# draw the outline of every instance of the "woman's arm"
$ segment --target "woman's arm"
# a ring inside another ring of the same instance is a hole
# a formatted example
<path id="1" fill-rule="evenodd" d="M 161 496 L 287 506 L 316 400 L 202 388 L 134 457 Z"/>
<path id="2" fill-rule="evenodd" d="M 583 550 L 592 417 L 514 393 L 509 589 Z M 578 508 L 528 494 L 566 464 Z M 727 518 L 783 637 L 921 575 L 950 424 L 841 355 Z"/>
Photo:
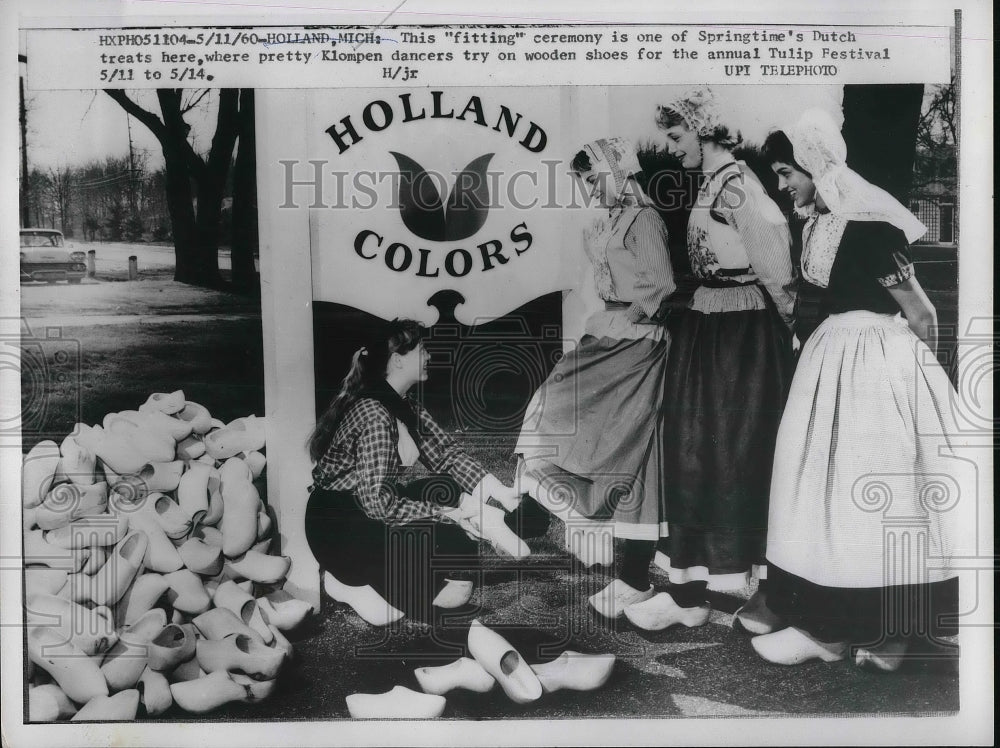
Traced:
<path id="1" fill-rule="evenodd" d="M 626 314 L 631 322 L 638 322 L 644 318 L 651 319 L 658 312 L 663 301 L 677 290 L 670 259 L 666 226 L 652 207 L 640 212 L 626 232 L 624 243 L 636 258 L 634 299 Z"/>
<path id="2" fill-rule="evenodd" d="M 899 306 L 908 323 L 910 328 L 931 350 L 936 356 L 937 350 L 937 317 L 935 308 L 920 285 L 916 278 L 912 276 L 902 282 L 887 289 Z"/>
<path id="3" fill-rule="evenodd" d="M 431 471 L 450 475 L 468 493 L 473 492 L 487 474 L 486 470 L 466 453 L 434 420 L 425 408 L 415 406 L 420 424 L 413 435 L 420 449 L 420 461 Z"/>
<path id="4" fill-rule="evenodd" d="M 718 211 L 739 235 L 746 249 L 752 268 L 771 297 L 783 321 L 791 328 L 793 317 L 797 276 L 791 260 L 791 235 L 784 216 L 755 178 L 744 175 L 743 180 L 731 179 L 723 189 L 716 205 Z"/>

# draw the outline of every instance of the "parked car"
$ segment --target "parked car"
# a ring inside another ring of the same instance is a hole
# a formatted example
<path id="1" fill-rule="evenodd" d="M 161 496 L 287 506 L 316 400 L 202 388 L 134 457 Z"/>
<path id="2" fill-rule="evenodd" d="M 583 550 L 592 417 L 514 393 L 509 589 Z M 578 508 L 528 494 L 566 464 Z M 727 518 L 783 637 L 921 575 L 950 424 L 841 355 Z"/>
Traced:
<path id="1" fill-rule="evenodd" d="M 73 251 L 72 245 L 66 246 L 61 230 L 38 228 L 21 228 L 20 233 L 20 281 L 44 281 L 52 284 L 62 279 L 72 284 L 79 284 L 86 275 L 85 253 L 81 251 Z"/>

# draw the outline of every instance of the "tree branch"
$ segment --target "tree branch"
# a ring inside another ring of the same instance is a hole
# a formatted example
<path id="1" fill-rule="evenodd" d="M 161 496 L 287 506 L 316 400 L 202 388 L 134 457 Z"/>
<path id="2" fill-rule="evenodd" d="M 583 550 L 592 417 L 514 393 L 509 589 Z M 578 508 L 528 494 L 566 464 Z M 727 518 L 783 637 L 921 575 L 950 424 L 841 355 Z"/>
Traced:
<path id="1" fill-rule="evenodd" d="M 105 89 L 105 93 L 114 100 L 129 114 L 133 116 L 145 125 L 162 144 L 168 136 L 167 127 L 156 115 L 140 106 L 128 97 L 123 89 Z"/>

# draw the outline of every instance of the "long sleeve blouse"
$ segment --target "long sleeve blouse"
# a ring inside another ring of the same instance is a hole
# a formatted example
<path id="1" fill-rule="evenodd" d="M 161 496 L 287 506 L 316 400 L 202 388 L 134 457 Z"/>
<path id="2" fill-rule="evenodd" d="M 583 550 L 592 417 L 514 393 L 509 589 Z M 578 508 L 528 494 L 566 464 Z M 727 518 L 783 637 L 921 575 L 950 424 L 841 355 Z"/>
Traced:
<path id="1" fill-rule="evenodd" d="M 399 525 L 421 519 L 440 517 L 442 507 L 400 496 L 398 482 L 404 471 L 398 449 L 399 433 L 396 419 L 384 405 L 373 399 L 363 398 L 355 403 L 345 415 L 335 434 L 330 446 L 313 469 L 314 488 L 349 491 L 356 494 L 366 515 L 390 525 Z M 487 472 L 480 464 L 467 455 L 421 405 L 410 402 L 419 422 L 411 434 L 420 452 L 419 461 L 433 472 L 448 474 L 467 492 L 472 492 Z"/>

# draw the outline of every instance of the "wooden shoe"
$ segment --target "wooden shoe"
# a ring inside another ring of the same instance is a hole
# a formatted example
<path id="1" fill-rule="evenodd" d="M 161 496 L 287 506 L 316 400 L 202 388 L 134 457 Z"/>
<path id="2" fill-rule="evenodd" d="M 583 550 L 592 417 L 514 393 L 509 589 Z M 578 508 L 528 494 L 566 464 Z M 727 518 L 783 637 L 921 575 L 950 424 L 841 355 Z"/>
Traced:
<path id="1" fill-rule="evenodd" d="M 138 689 L 131 688 L 108 696 L 101 696 L 93 699 L 87 703 L 72 717 L 70 721 L 97 721 L 126 722 L 134 720 L 137 714 L 140 695 Z"/>
<path id="2" fill-rule="evenodd" d="M 248 551 L 257 539 L 258 522 L 257 518 L 260 498 L 256 488 L 250 482 L 236 481 L 227 481 L 223 478 L 222 493 L 224 508 L 220 528 L 223 535 L 223 552 L 228 557 L 238 556 Z"/>
<path id="3" fill-rule="evenodd" d="M 152 427 L 166 434 L 176 442 L 180 442 L 192 435 L 193 427 L 191 422 L 180 417 L 180 412 L 173 415 L 168 415 L 160 411 L 151 411 L 146 413 L 139 414 L 142 420 Z"/>
<path id="4" fill-rule="evenodd" d="M 221 490 L 221 480 L 216 476 L 210 476 L 208 481 L 209 507 L 207 512 L 200 520 L 200 524 L 208 526 L 217 526 L 222 518 L 224 511 L 224 503 Z"/>
<path id="5" fill-rule="evenodd" d="M 139 406 L 139 412 L 154 412 L 159 411 L 169 415 L 177 413 L 184 409 L 186 403 L 183 391 L 178 390 L 171 393 L 154 393 L 149 396 L 144 404 Z"/>
<path id="6" fill-rule="evenodd" d="M 244 458 L 251 471 L 252 476 L 254 480 L 260 477 L 266 466 L 266 458 L 260 451 L 249 451 Z"/>
<path id="7" fill-rule="evenodd" d="M 148 646 L 148 668 L 160 672 L 171 670 L 194 656 L 196 648 L 196 637 L 194 631 L 176 624 L 171 623 L 166 625 L 150 642 Z"/>
<path id="8" fill-rule="evenodd" d="M 270 645 L 274 649 L 281 652 L 286 661 L 291 660 L 294 654 L 294 649 L 292 645 L 283 634 L 282 631 L 272 624 L 268 624 L 274 638 Z"/>
<path id="9" fill-rule="evenodd" d="M 89 598 L 98 605 L 113 606 L 120 600 L 143 566 L 143 561 L 148 545 L 147 535 L 140 530 L 130 532 L 118 542 L 102 567 L 91 579 Z"/>
<path id="10" fill-rule="evenodd" d="M 260 598 L 256 601 L 268 622 L 282 631 L 288 631 L 294 629 L 301 624 L 303 620 L 313 612 L 313 607 L 308 603 L 293 596 L 285 590 L 277 590 Z"/>
<path id="11" fill-rule="evenodd" d="M 328 571 L 323 573 L 323 589 L 334 600 L 348 605 L 364 620 L 368 623 L 375 626 L 385 626 L 404 618 L 404 613 L 393 606 L 369 585 L 359 586 L 351 586 L 343 584 Z"/>
<path id="12" fill-rule="evenodd" d="M 199 435 L 191 435 L 179 441 L 177 445 L 176 452 L 177 458 L 187 461 L 192 461 L 201 458 L 205 453 L 205 447 L 203 438 Z"/>
<path id="13" fill-rule="evenodd" d="M 68 578 L 68 571 L 64 569 L 53 569 L 45 567 L 30 567 L 24 569 L 25 597 L 38 594 L 58 595 L 65 586 Z"/>
<path id="14" fill-rule="evenodd" d="M 128 528 L 128 516 L 123 514 L 110 514 L 88 515 L 75 520 L 64 526 L 44 533 L 46 542 L 65 549 L 84 549 L 95 545 L 106 546 L 115 545 L 126 535 Z"/>
<path id="15" fill-rule="evenodd" d="M 489 542 L 497 549 L 515 558 L 525 558 L 531 554 L 529 546 L 508 527 L 503 519 L 506 515 L 503 509 L 487 504 L 482 504 L 479 514 L 469 516 L 468 520 L 481 537 Z"/>
<path id="16" fill-rule="evenodd" d="M 445 697 L 441 696 L 417 692 L 402 686 L 396 686 L 391 691 L 381 694 L 370 694 L 356 693 L 345 697 L 349 715 L 355 719 L 431 719 L 439 717 L 443 713 L 446 703 Z"/>
<path id="17" fill-rule="evenodd" d="M 834 662 L 844 659 L 847 646 L 845 642 L 827 643 L 818 641 L 802 630 L 795 627 L 787 627 L 776 632 L 751 638 L 751 644 L 757 654 L 769 662 L 784 665 L 795 665 L 817 658 L 825 662 Z"/>
<path id="18" fill-rule="evenodd" d="M 91 553 L 90 549 L 82 544 L 80 548 L 65 548 L 50 542 L 42 530 L 31 530 L 23 534 L 23 554 L 25 565 L 44 566 L 54 570 L 60 570 L 68 572 L 80 572 L 89 559 Z"/>
<path id="19" fill-rule="evenodd" d="M 118 626 L 134 624 L 146 613 L 155 607 L 162 596 L 166 593 L 168 586 L 166 579 L 160 573 L 145 573 L 138 576 L 128 590 L 123 596 L 115 608 L 116 622 Z"/>
<path id="20" fill-rule="evenodd" d="M 157 716 L 167 711 L 173 703 L 173 699 L 170 689 L 170 685 L 165 675 L 147 667 L 142 673 L 137 687 L 141 696 L 141 703 L 147 716 Z"/>
<path id="21" fill-rule="evenodd" d="M 226 671 L 240 671 L 263 680 L 274 679 L 285 658 L 281 651 L 268 647 L 255 638 L 239 634 L 219 640 L 201 639 L 197 641 L 196 654 L 200 667 L 209 673 L 221 670 Z"/>
<path id="22" fill-rule="evenodd" d="M 675 625 L 682 625 L 688 627 L 695 627 L 703 625 L 708 622 L 710 614 L 710 606 L 706 605 L 690 607 L 679 606 L 667 592 L 661 592 L 647 600 L 627 605 L 624 609 L 625 616 L 636 626 L 641 629 L 651 631 L 660 631 Z"/>
<path id="23" fill-rule="evenodd" d="M 22 508 L 21 512 L 22 518 L 22 532 L 27 532 L 38 528 L 36 520 L 37 507 L 32 508 Z"/>
<path id="24" fill-rule="evenodd" d="M 82 446 L 73 435 L 67 435 L 59 446 L 60 460 L 55 477 L 56 481 L 69 481 L 77 485 L 83 486 L 92 484 L 95 480 L 96 466 L 96 455 Z"/>
<path id="25" fill-rule="evenodd" d="M 160 431 L 146 422 L 135 423 L 128 420 L 117 420 L 111 423 L 110 429 L 104 429 L 113 436 L 119 436 L 128 439 L 134 448 L 145 458 L 143 462 L 171 462 L 176 456 L 176 443 L 168 433 Z M 138 469 L 127 472 L 137 473 Z"/>
<path id="26" fill-rule="evenodd" d="M 184 469 L 184 463 L 181 459 L 167 462 L 146 463 L 137 475 L 145 482 L 147 489 L 151 492 L 168 492 L 177 489 Z"/>
<path id="27" fill-rule="evenodd" d="M 234 483 L 252 482 L 252 472 L 246 461 L 239 457 L 231 457 L 225 460 L 219 468 L 219 476 L 222 482 L 223 487 L 230 483 Z"/>
<path id="28" fill-rule="evenodd" d="M 445 666 L 417 668 L 414 673 L 423 691 L 430 694 L 442 695 L 454 689 L 460 688 L 480 693 L 486 693 L 492 689 L 496 681 L 478 662 L 470 658 L 463 657 Z"/>
<path id="29" fill-rule="evenodd" d="M 139 430 L 134 427 L 127 433 L 109 431 L 97 426 L 81 433 L 77 438 L 81 446 L 92 452 L 118 477 L 136 473 L 150 458 L 144 455 L 133 443 L 129 437 Z M 109 484 L 113 485 L 114 481 L 108 480 Z"/>
<path id="30" fill-rule="evenodd" d="M 224 460 L 241 453 L 247 453 L 264 449 L 266 442 L 266 419 L 252 416 L 236 419 L 229 424 L 209 432 L 205 436 L 205 443 L 207 454 L 218 460 Z"/>
<path id="31" fill-rule="evenodd" d="M 196 657 L 195 657 L 180 664 L 168 673 L 166 673 L 169 683 L 175 683 L 195 680 L 205 677 L 206 673 L 201 668 Z"/>
<path id="32" fill-rule="evenodd" d="M 212 418 L 206 407 L 194 402 L 186 401 L 184 407 L 176 413 L 175 417 L 180 420 L 190 425 L 190 431 L 198 435 L 203 435 L 212 429 Z"/>
<path id="33" fill-rule="evenodd" d="M 745 631 L 753 635 L 762 635 L 771 633 L 782 628 L 782 619 L 767 607 L 766 594 L 758 590 L 734 613 L 733 622 L 733 629 Z"/>
<path id="34" fill-rule="evenodd" d="M 232 558 L 225 562 L 224 569 L 229 568 L 235 576 L 262 584 L 276 584 L 284 580 L 289 570 L 291 563 L 291 558 L 287 556 L 273 556 L 257 552 L 251 549 L 240 556 Z"/>
<path id="35" fill-rule="evenodd" d="M 168 601 L 174 609 L 193 615 L 198 615 L 208 610 L 211 605 L 211 598 L 205 590 L 201 579 L 194 573 L 187 569 L 181 569 L 163 576 L 168 585 L 166 596 Z"/>
<path id="36" fill-rule="evenodd" d="M 471 580 L 459 580 L 447 579 L 444 587 L 440 590 L 432 601 L 432 605 L 444 609 L 454 609 L 465 605 L 472 597 L 474 586 Z"/>
<path id="37" fill-rule="evenodd" d="M 49 492 L 61 459 L 59 448 L 54 441 L 44 440 L 37 443 L 23 458 L 22 479 L 22 505 L 26 508 L 31 508 L 40 504 Z"/>
<path id="38" fill-rule="evenodd" d="M 137 508 L 137 513 L 144 513 L 153 518 L 160 525 L 167 537 L 173 540 L 185 538 L 189 535 L 191 528 L 191 520 L 175 501 L 166 495 L 161 493 L 151 493 Z"/>
<path id="39" fill-rule="evenodd" d="M 234 682 L 223 669 L 193 680 L 172 683 L 170 689 L 174 702 L 185 711 L 193 713 L 204 713 L 212 711 L 227 703 L 244 699 L 248 693 L 244 687 Z"/>
<path id="40" fill-rule="evenodd" d="M 230 610 L 223 608 L 213 608 L 194 618 L 193 623 L 201 634 L 208 640 L 220 640 L 233 635 L 243 635 L 256 639 L 263 645 L 263 640 L 257 632 L 252 629 Z"/>
<path id="41" fill-rule="evenodd" d="M 26 634 L 28 657 L 37 666 L 47 672 L 69 698 L 78 703 L 85 703 L 96 697 L 108 695 L 108 685 L 96 661 L 89 657 L 67 640 L 63 633 L 57 629 L 46 627 L 30 627 Z"/>
<path id="42" fill-rule="evenodd" d="M 218 608 L 225 608 L 231 611 L 241 619 L 245 624 L 258 633 L 264 644 L 270 644 L 273 640 L 273 634 L 268 625 L 270 616 L 265 616 L 258 600 L 254 599 L 252 595 L 242 589 L 234 582 L 230 580 L 219 584 L 212 596 L 213 605 Z"/>
<path id="43" fill-rule="evenodd" d="M 259 680 L 237 671 L 229 672 L 230 678 L 239 685 L 243 686 L 246 692 L 244 698 L 240 700 L 247 703 L 254 703 L 259 702 L 269 697 L 273 694 L 277 683 L 277 679 Z"/>
<path id="44" fill-rule="evenodd" d="M 907 657 L 908 649 L 907 641 L 900 639 L 891 639 L 876 647 L 857 647 L 854 656 L 854 664 L 859 668 L 872 672 L 878 672 L 891 673 L 897 671 Z"/>
<path id="45" fill-rule="evenodd" d="M 199 538 L 191 537 L 178 547 L 177 551 L 186 568 L 200 575 L 209 576 L 215 576 L 223 569 L 224 559 L 221 547 L 211 545 Z"/>
<path id="46" fill-rule="evenodd" d="M 218 472 L 213 469 L 200 463 L 192 463 L 180 478 L 177 488 L 178 505 L 187 516 L 192 519 L 199 515 L 203 516 L 208 511 L 209 505 L 208 482 L 211 475 Z"/>
<path id="47" fill-rule="evenodd" d="M 539 698 L 542 693 L 542 687 L 537 677 L 517 651 L 499 634 L 485 626 L 477 619 L 471 622 L 468 639 L 469 652 L 475 659 L 501 686 L 509 698 L 518 703 L 528 703 Z"/>
<path id="48" fill-rule="evenodd" d="M 52 488 L 43 502 L 34 509 L 34 523 L 41 529 L 46 531 L 64 527 L 74 520 L 87 516 L 104 513 L 107 508 L 107 483 L 102 481 L 85 486 L 72 483 L 62 483 Z"/>
<path id="49" fill-rule="evenodd" d="M 149 512 L 136 511 L 130 517 L 130 528 L 146 533 L 148 545 L 143 561 L 143 565 L 146 570 L 161 574 L 171 573 L 184 567 L 184 563 L 178 551 L 165 533 L 162 527 Z"/>
<path id="50" fill-rule="evenodd" d="M 617 618 L 624 614 L 626 606 L 648 600 L 655 594 L 651 584 L 647 590 L 637 590 L 621 580 L 616 578 L 609 583 L 604 589 L 588 598 L 589 605 L 599 614 L 610 619 Z"/>
<path id="51" fill-rule="evenodd" d="M 61 688 L 54 683 L 29 688 L 28 695 L 28 719 L 32 722 L 50 722 L 67 719 L 77 712 L 77 708 Z"/>
<path id="52" fill-rule="evenodd" d="M 122 627 L 118 641 L 106 654 L 101 665 L 100 670 L 112 691 L 134 688 L 148 663 L 149 644 L 163 629 L 167 624 L 165 611 L 160 607 L 147 612 L 134 624 Z"/>
<path id="53" fill-rule="evenodd" d="M 257 523 L 256 540 L 259 541 L 270 537 L 274 524 L 270 514 L 262 505 L 257 512 Z"/>
<path id="54" fill-rule="evenodd" d="M 90 557 L 83 566 L 80 571 L 84 574 L 93 576 L 102 568 L 110 552 L 106 546 L 95 546 L 90 547 Z"/>
<path id="55" fill-rule="evenodd" d="M 609 654 L 590 655 L 568 650 L 549 663 L 530 666 L 539 680 L 545 693 L 549 693 L 564 689 L 582 691 L 594 690 L 604 685 L 610 677 L 616 660 L 615 655 Z"/>
<path id="56" fill-rule="evenodd" d="M 33 595 L 27 597 L 25 606 L 27 627 L 31 628 L 44 627 L 55 629 L 84 654 L 89 656 L 105 653 L 118 639 L 110 609 L 104 608 L 89 609 L 72 601 L 52 595 Z"/>

